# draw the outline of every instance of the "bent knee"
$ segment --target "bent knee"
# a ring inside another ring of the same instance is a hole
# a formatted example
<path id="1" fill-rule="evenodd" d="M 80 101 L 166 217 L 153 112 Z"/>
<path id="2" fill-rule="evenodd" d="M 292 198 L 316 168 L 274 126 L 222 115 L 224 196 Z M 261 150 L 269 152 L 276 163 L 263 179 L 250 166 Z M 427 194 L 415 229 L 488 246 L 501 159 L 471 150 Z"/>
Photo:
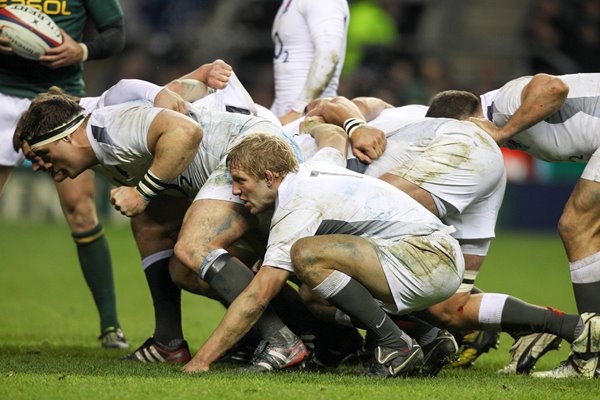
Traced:
<path id="1" fill-rule="evenodd" d="M 577 237 L 583 234 L 589 228 L 585 218 L 579 218 L 576 211 L 571 207 L 567 206 L 559 219 L 557 229 L 560 237 L 564 243 L 578 240 Z"/>
<path id="2" fill-rule="evenodd" d="M 437 320 L 447 328 L 452 328 L 459 329 L 468 327 L 469 321 L 465 313 L 465 308 L 470 298 L 470 293 L 467 292 L 463 293 L 456 293 L 444 301 L 429 307 L 428 310 L 434 317 Z"/>
<path id="3" fill-rule="evenodd" d="M 91 230 L 98 225 L 98 219 L 95 204 L 92 200 L 83 200 L 76 203 L 77 204 L 63 205 L 63 209 L 65 218 L 72 232 L 77 233 L 85 232 Z"/>
<path id="4" fill-rule="evenodd" d="M 302 238 L 295 242 L 292 246 L 290 251 L 290 255 L 293 266 L 295 272 L 301 280 L 303 275 L 309 269 L 310 269 L 317 257 L 313 249 L 310 245 L 310 238 Z"/>
<path id="5" fill-rule="evenodd" d="M 174 253 L 178 260 L 187 268 L 195 271 L 199 270 L 200 262 L 196 262 L 194 255 L 193 247 L 188 245 L 185 241 L 178 240 L 174 247 Z"/>

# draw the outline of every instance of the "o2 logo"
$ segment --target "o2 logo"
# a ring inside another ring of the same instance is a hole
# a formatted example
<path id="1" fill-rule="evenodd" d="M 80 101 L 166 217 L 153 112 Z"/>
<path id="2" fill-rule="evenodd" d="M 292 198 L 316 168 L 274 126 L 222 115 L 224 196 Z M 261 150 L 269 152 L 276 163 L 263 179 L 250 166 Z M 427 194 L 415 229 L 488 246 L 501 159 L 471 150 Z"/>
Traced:
<path id="1" fill-rule="evenodd" d="M 282 62 L 286 64 L 289 60 L 289 51 L 284 49 L 283 43 L 277 31 L 274 35 L 274 45 L 275 49 L 274 54 L 274 60 L 279 60 L 282 56 L 283 58 Z"/>

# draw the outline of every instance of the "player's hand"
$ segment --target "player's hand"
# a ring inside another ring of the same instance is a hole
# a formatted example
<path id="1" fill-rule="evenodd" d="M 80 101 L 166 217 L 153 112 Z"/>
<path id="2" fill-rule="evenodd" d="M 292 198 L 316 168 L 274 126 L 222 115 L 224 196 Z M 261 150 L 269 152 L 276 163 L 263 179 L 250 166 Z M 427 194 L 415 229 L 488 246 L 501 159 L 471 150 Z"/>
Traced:
<path id="1" fill-rule="evenodd" d="M 306 105 L 305 110 L 305 114 L 308 116 L 317 115 L 321 115 L 322 113 L 322 109 L 323 105 L 332 100 L 332 97 L 327 97 L 323 98 L 318 98 L 311 101 Z"/>
<path id="2" fill-rule="evenodd" d="M 209 371 L 209 367 L 206 363 L 199 359 L 196 354 L 196 356 L 195 356 L 187 364 L 182 367 L 181 368 L 182 371 L 190 374 L 195 373 L 207 372 Z"/>
<path id="3" fill-rule="evenodd" d="M 6 36 L 2 35 L 2 31 L 0 28 L 0 52 L 1 54 L 10 55 L 14 54 L 12 47 L 11 47 L 9 39 Z"/>
<path id="4" fill-rule="evenodd" d="M 52 164 L 44 162 L 42 158 L 36 155 L 31 149 L 29 145 L 26 141 L 22 141 L 21 148 L 23 152 L 25 157 L 32 163 L 32 168 L 34 172 L 40 171 L 44 171 L 49 172 L 52 168 Z"/>
<path id="5" fill-rule="evenodd" d="M 501 128 L 497 127 L 494 123 L 484 118 L 476 118 L 472 117 L 468 120 L 473 123 L 479 127 L 491 136 L 498 145 L 500 145 L 506 141 L 505 136 Z"/>
<path id="6" fill-rule="evenodd" d="M 299 133 L 304 134 L 308 134 L 312 129 L 318 125 L 325 123 L 325 120 L 320 116 L 306 116 L 302 121 L 299 126 Z"/>
<path id="7" fill-rule="evenodd" d="M 352 135 L 351 142 L 353 154 L 362 162 L 368 164 L 377 159 L 382 155 L 385 150 L 387 143 L 384 133 L 379 129 L 366 125 L 364 125 L 354 130 Z"/>
<path id="8" fill-rule="evenodd" d="M 156 96 L 154 102 L 154 107 L 165 108 L 187 115 L 189 111 L 188 107 L 188 103 L 184 101 L 182 97 L 178 94 L 167 88 L 163 88 Z"/>
<path id="9" fill-rule="evenodd" d="M 206 73 L 204 83 L 208 86 L 215 89 L 222 89 L 226 87 L 229 81 L 229 79 L 232 73 L 232 67 L 228 64 L 222 60 L 218 59 L 211 63 Z"/>
<path id="10" fill-rule="evenodd" d="M 358 118 L 362 120 L 365 119 L 360 110 L 353 102 L 342 96 L 338 96 L 318 102 L 310 104 L 307 115 L 321 115 L 328 122 L 340 126 L 349 118 Z"/>
<path id="11" fill-rule="evenodd" d="M 60 46 L 47 50 L 45 55 L 40 57 L 40 62 L 44 65 L 52 69 L 57 69 L 82 62 L 83 58 L 83 50 L 79 44 L 62 29 L 60 29 L 63 38 L 63 42 Z"/>
<path id="12" fill-rule="evenodd" d="M 140 194 L 135 187 L 127 187 L 124 186 L 115 188 L 110 191 L 110 201 L 118 212 L 128 217 L 132 217 L 143 213 L 149 203 Z"/>

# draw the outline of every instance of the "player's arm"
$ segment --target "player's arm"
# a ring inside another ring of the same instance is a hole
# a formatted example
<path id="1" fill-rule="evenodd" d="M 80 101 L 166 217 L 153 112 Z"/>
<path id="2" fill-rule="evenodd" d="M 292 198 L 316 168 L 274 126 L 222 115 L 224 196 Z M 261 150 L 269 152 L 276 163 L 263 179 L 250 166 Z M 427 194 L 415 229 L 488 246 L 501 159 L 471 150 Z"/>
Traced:
<path id="1" fill-rule="evenodd" d="M 172 82 L 176 82 L 179 80 L 189 80 L 202 82 L 205 85 L 214 89 L 222 89 L 226 87 L 229 81 L 229 79 L 233 71 L 231 66 L 222 60 L 218 59 L 210 63 L 204 64 L 193 71 Z M 189 101 L 194 101 L 192 100 L 186 99 Z"/>
<path id="2" fill-rule="evenodd" d="M 393 108 L 394 106 L 377 97 L 356 97 L 351 100 L 358 108 L 360 110 L 366 121 L 370 121 L 380 115 L 383 110 L 389 108 Z"/>
<path id="3" fill-rule="evenodd" d="M 206 96 L 211 93 L 210 88 L 215 89 L 222 89 L 226 87 L 233 73 L 231 66 L 222 60 L 218 59 L 210 63 L 202 65 L 193 71 L 183 76 L 168 83 L 164 88 L 177 94 L 184 100 L 188 102 L 193 102 Z"/>
<path id="4" fill-rule="evenodd" d="M 566 83 L 559 78 L 555 76 L 544 74 L 537 74 L 531 80 L 523 89 L 521 93 L 521 105 L 509 120 L 503 127 L 499 128 L 476 119 L 471 120 L 490 133 L 497 143 L 501 144 L 509 140 L 518 133 L 532 126 L 557 112 L 564 103 L 569 92 L 569 88 Z"/>
<path id="5" fill-rule="evenodd" d="M 303 13 L 310 32 L 310 38 L 315 48 L 315 54 L 304 85 L 300 94 L 291 112 L 281 117 L 280 121 L 284 124 L 300 117 L 305 106 L 311 101 L 320 97 L 334 75 L 339 62 L 344 58 L 343 50 L 345 47 L 348 16 L 338 2 L 332 1 L 313 0 L 304 3 L 305 7 Z"/>
<path id="6" fill-rule="evenodd" d="M 153 103 L 155 107 L 170 109 L 185 114 L 188 112 L 188 105 L 180 95 L 168 89 L 143 80 L 135 79 L 123 79 L 108 89 L 101 95 L 101 106 L 109 106 L 137 100 L 146 100 Z"/>
<path id="7" fill-rule="evenodd" d="M 183 370 L 187 372 L 203 372 L 209 370 L 210 365 L 247 333 L 260 317 L 273 297 L 279 293 L 290 275 L 288 271 L 268 266 L 262 266 L 247 288 L 241 293 L 229 307 L 221 322 L 189 363 L 184 366 Z"/>
<path id="8" fill-rule="evenodd" d="M 123 214 L 130 217 L 142 213 L 151 199 L 159 194 L 168 187 L 168 183 L 174 180 L 186 169 L 196 156 L 203 134 L 198 124 L 191 119 L 179 113 L 165 109 L 156 116 L 150 126 L 147 137 L 147 148 L 153 156 L 153 160 L 146 175 L 136 187 L 121 187 L 111 190 L 110 197 L 111 203 Z"/>
<path id="9" fill-rule="evenodd" d="M 44 56 L 40 57 L 40 61 L 50 68 L 55 69 L 75 64 L 89 60 L 103 59 L 113 55 L 121 51 L 125 45 L 125 32 L 122 18 L 110 24 L 98 29 L 98 35 L 93 40 L 80 43 L 76 41 L 62 29 L 63 43 L 59 46 L 48 50 Z"/>
<path id="10" fill-rule="evenodd" d="M 319 149 L 330 147 L 336 149 L 343 155 L 342 164 L 341 166 L 345 166 L 347 153 L 348 143 L 349 143 L 348 136 L 342 128 L 336 125 L 325 123 L 318 123 L 308 132 L 315 140 Z"/>
<path id="11" fill-rule="evenodd" d="M 323 117 L 325 121 L 342 127 L 348 134 L 352 147 L 353 154 L 361 161 L 365 163 L 370 163 L 381 156 L 385 150 L 387 142 L 384 132 L 376 128 L 367 125 L 364 116 L 356 104 L 344 97 L 337 96 L 329 101 L 319 102 L 319 106 L 314 108 L 309 111 L 308 115 L 319 115 Z"/>

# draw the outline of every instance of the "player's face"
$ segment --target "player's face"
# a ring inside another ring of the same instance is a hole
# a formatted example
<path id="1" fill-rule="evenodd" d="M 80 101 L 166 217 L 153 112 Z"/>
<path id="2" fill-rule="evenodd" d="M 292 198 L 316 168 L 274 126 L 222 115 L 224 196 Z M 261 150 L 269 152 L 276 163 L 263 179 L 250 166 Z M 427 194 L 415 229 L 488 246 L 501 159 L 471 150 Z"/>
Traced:
<path id="1" fill-rule="evenodd" d="M 253 214 L 258 214 L 272 208 L 275 201 L 277 191 L 272 189 L 267 183 L 267 179 L 256 179 L 240 169 L 232 167 L 230 170 L 233 180 L 232 193 L 240 198 L 240 200 L 244 201 L 244 206 Z"/>
<path id="2" fill-rule="evenodd" d="M 59 140 L 36 148 L 33 152 L 36 156 L 42 159 L 44 168 L 55 182 L 61 182 L 68 178 L 74 178 L 82 172 L 79 168 L 76 168 L 73 155 L 71 153 L 70 144 L 71 143 L 64 139 Z"/>

